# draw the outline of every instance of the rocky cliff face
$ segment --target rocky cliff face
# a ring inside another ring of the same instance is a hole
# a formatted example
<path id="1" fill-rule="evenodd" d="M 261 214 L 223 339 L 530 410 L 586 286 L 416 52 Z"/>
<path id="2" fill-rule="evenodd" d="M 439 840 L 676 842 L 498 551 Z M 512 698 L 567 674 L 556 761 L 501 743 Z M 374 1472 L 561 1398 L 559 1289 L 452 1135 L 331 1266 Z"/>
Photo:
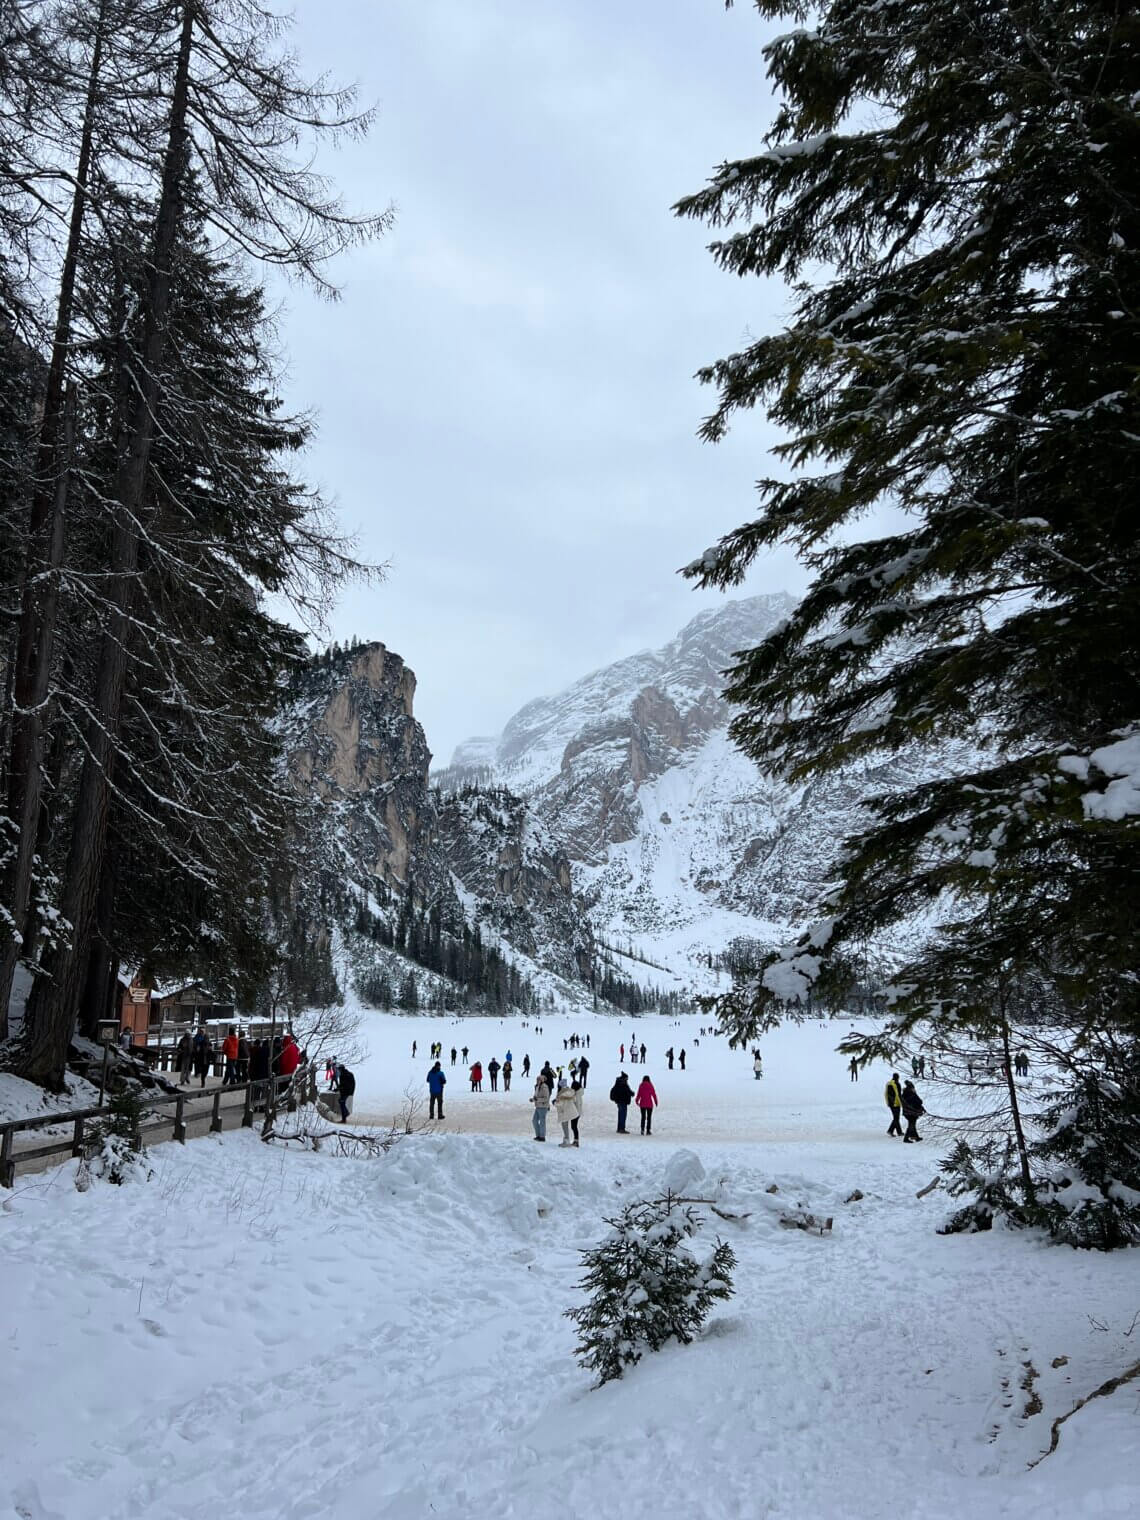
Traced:
<path id="1" fill-rule="evenodd" d="M 447 873 L 439 852 L 428 779 L 431 757 L 422 728 L 413 715 L 415 676 L 400 657 L 377 642 L 316 660 L 301 683 L 284 725 L 288 773 L 317 810 L 321 843 L 330 847 L 329 865 L 342 864 L 351 882 L 382 889 L 381 895 L 414 893 L 425 900 L 451 891 Z"/>
<path id="2" fill-rule="evenodd" d="M 532 815 L 529 805 L 505 788 L 469 788 L 438 798 L 438 824 L 441 846 L 464 897 L 481 925 L 490 925 L 514 947 L 569 980 L 588 978 L 593 964 L 593 940 L 586 915 L 575 895 L 570 859 Z"/>
<path id="3" fill-rule="evenodd" d="M 359 903 L 391 929 L 408 909 L 437 914 L 445 931 L 455 935 L 476 927 L 557 975 L 576 980 L 590 973 L 593 943 L 585 914 L 575 895 L 569 859 L 536 822 L 527 803 L 501 788 L 485 796 L 471 789 L 445 798 L 429 786 L 430 751 L 414 712 L 415 677 L 399 655 L 374 642 L 316 658 L 297 684 L 281 726 L 288 776 L 307 801 L 310 820 L 306 852 L 321 896 L 344 898 L 341 931 L 351 938 Z"/>

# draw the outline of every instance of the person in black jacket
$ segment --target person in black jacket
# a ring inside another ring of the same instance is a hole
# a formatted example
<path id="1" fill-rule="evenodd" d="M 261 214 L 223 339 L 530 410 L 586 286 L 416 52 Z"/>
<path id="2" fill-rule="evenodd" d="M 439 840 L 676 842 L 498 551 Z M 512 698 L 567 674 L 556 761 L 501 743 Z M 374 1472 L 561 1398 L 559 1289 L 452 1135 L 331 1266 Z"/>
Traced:
<path id="1" fill-rule="evenodd" d="M 627 1074 L 623 1071 L 611 1089 L 610 1096 L 611 1101 L 617 1106 L 617 1133 L 628 1133 L 626 1126 L 626 1120 L 629 1106 L 633 1100 L 633 1092 L 629 1082 Z"/>
<path id="2" fill-rule="evenodd" d="M 344 1065 L 338 1066 L 337 1089 L 341 1111 L 342 1122 L 347 1122 L 350 1110 L 350 1101 L 354 1094 L 356 1085 L 354 1074 Z"/>
<path id="3" fill-rule="evenodd" d="M 577 1074 L 578 1081 L 583 1091 L 586 1087 L 590 1063 L 588 1058 L 584 1056 L 578 1061 Z"/>
<path id="4" fill-rule="evenodd" d="M 916 1129 L 917 1119 L 925 1112 L 924 1106 L 911 1081 L 907 1080 L 903 1085 L 901 1107 L 907 1126 L 904 1136 L 904 1144 L 922 1140 Z"/>

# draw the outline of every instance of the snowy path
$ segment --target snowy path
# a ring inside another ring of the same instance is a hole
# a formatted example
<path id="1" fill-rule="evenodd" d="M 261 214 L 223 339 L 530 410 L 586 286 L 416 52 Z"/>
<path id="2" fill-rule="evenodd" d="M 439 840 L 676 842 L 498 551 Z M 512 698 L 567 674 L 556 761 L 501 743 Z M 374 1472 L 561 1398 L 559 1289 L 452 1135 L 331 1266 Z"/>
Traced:
<path id="1" fill-rule="evenodd" d="M 851 1143 L 841 1128 L 818 1140 L 694 1145 L 708 1173 L 701 1184 L 749 1219 L 717 1226 L 738 1252 L 737 1291 L 693 1346 L 669 1348 L 598 1391 L 573 1361 L 573 1328 L 561 1312 L 577 1301 L 578 1255 L 625 1200 L 660 1190 L 675 1137 L 586 1144 L 578 1153 L 520 1138 L 443 1134 L 409 1138 L 378 1163 L 283 1151 L 242 1132 L 155 1150 L 151 1184 L 75 1193 L 67 1165 L 0 1202 L 5 1292 L 0 1319 L 7 1385 L 0 1520 L 305 1520 L 334 1513 L 348 1520 L 426 1520 L 652 1512 L 655 1520 L 951 1519 L 983 1513 L 1032 1520 L 1135 1515 L 1140 1504 L 1135 1391 L 1126 1389 L 1068 1422 L 1059 1452 L 1030 1474 L 1025 1463 L 1048 1443 L 1048 1421 L 1136 1356 L 1126 1332 L 1136 1304 L 1136 1255 L 1093 1256 L 1052 1249 L 1025 1237 L 937 1237 L 940 1202 L 914 1199 L 936 1155 L 879 1138 Z M 817 1066 L 819 1038 L 799 1030 L 766 1081 L 795 1108 L 795 1051 Z M 828 1238 L 779 1227 L 778 1214 L 797 1203 L 836 1220 Z M 1027 1362 L 1043 1409 L 1028 1415 Z"/>

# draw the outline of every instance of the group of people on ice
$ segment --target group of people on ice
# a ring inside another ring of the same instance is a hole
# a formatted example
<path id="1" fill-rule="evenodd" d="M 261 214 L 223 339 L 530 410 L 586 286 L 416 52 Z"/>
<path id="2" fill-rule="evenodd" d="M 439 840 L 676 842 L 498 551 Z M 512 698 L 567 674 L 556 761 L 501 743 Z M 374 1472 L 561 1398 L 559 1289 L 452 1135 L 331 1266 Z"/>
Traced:
<path id="1" fill-rule="evenodd" d="M 627 1075 L 623 1070 L 612 1087 L 609 1095 L 617 1110 L 617 1134 L 630 1134 L 626 1123 L 630 1104 L 636 1106 L 640 1113 L 640 1134 L 651 1135 L 653 1109 L 658 1106 L 659 1100 L 652 1082 L 648 1075 L 642 1077 L 635 1095 Z"/>
<path id="2" fill-rule="evenodd" d="M 923 1140 L 917 1131 L 917 1121 L 925 1112 L 924 1106 L 911 1080 L 901 1081 L 899 1074 L 895 1071 L 885 1086 L 885 1101 L 891 1113 L 891 1123 L 887 1132 L 888 1136 L 901 1136 L 907 1144 Z M 900 1124 L 900 1115 L 906 1119 L 907 1128 L 904 1134 Z"/>

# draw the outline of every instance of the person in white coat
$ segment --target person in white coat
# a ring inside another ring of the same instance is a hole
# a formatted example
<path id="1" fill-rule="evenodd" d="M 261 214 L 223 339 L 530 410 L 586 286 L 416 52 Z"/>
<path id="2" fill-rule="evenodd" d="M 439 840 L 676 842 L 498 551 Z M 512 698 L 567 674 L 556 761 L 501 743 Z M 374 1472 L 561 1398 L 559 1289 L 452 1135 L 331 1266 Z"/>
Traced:
<path id="1" fill-rule="evenodd" d="M 578 1083 L 569 1084 L 564 1079 L 560 1082 L 555 1101 L 559 1121 L 562 1127 L 563 1137 L 561 1144 L 562 1148 L 578 1145 L 578 1121 L 582 1108 L 581 1090 Z"/>
<path id="2" fill-rule="evenodd" d="M 763 1067 L 762 1058 L 758 1049 L 754 1054 L 753 1067 L 754 1075 L 756 1080 L 761 1080 L 763 1073 Z"/>

